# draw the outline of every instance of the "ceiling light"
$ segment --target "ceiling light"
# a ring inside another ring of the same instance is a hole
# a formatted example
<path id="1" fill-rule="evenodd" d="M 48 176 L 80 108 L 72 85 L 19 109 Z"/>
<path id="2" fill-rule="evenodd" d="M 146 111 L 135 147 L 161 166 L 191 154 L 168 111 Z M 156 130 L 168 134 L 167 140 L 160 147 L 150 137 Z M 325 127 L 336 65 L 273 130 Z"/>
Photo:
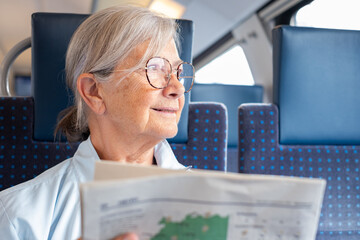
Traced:
<path id="1" fill-rule="evenodd" d="M 154 11 L 159 12 L 171 18 L 180 18 L 183 14 L 185 11 L 185 7 L 175 1 L 171 0 L 153 0 L 149 7 L 149 9 L 150 9 Z"/>

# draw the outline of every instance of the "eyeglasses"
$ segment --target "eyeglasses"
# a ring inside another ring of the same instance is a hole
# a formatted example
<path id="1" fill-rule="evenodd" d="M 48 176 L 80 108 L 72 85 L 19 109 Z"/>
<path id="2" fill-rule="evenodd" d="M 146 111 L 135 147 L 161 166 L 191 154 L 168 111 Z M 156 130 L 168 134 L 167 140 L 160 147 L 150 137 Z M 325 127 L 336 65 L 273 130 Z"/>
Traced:
<path id="1" fill-rule="evenodd" d="M 171 78 L 171 74 L 176 73 L 177 78 L 184 87 L 186 93 L 190 91 L 192 87 L 194 82 L 195 70 L 192 64 L 185 62 L 180 63 L 174 71 L 171 64 L 167 59 L 160 57 L 152 57 L 147 61 L 145 69 L 148 82 L 153 87 L 157 89 L 161 89 L 166 88 L 169 84 Z"/>

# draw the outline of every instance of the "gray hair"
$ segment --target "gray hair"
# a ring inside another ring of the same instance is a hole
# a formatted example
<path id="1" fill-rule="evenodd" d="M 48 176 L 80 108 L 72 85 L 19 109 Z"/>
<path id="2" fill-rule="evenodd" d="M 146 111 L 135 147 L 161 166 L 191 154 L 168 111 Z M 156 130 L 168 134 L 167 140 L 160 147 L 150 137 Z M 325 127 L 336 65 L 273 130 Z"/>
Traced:
<path id="1" fill-rule="evenodd" d="M 87 119 L 87 110 L 86 105 L 77 90 L 77 79 L 83 73 L 93 73 L 96 79 L 100 81 L 108 81 L 111 77 L 116 67 L 120 62 L 124 61 L 135 48 L 146 41 L 150 41 L 148 47 L 142 58 L 134 68 L 128 70 L 131 72 L 141 67 L 147 59 L 160 53 L 170 40 L 173 39 L 178 43 L 178 26 L 174 20 L 153 12 L 145 8 L 130 6 L 117 6 L 102 10 L 89 17 L 81 24 L 72 37 L 67 51 L 66 62 L 66 73 L 67 83 L 74 93 L 74 105 L 61 113 L 62 118 L 59 122 L 55 131 L 55 135 L 60 130 L 66 136 L 69 141 L 77 141 L 84 140 L 89 134 Z"/>

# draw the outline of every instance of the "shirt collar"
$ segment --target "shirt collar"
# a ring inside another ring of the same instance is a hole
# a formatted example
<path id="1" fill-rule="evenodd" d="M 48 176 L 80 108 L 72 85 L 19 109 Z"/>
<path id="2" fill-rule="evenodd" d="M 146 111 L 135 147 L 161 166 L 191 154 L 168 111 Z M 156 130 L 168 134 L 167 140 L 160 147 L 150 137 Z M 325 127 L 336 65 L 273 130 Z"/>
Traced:
<path id="1" fill-rule="evenodd" d="M 94 168 L 95 162 L 100 160 L 100 159 L 93 145 L 92 144 L 90 136 L 89 138 L 80 144 L 74 156 L 76 160 L 78 170 L 84 173 L 86 179 L 92 179 L 94 174 Z M 174 154 L 169 143 L 165 140 L 163 140 L 155 146 L 154 151 L 154 156 L 156 160 L 158 166 L 162 168 L 173 169 L 184 169 L 185 167 L 179 163 Z"/>
<path id="2" fill-rule="evenodd" d="M 95 162 L 100 160 L 100 159 L 96 151 L 91 142 L 90 136 L 89 138 L 81 143 L 78 148 L 73 158 L 75 161 L 77 171 L 79 171 L 84 178 L 84 180 L 88 180 L 93 179 Z"/>
<path id="3" fill-rule="evenodd" d="M 158 166 L 163 168 L 174 169 L 181 169 L 186 168 L 181 164 L 179 163 L 174 154 L 169 143 L 165 140 L 163 140 L 155 146 L 154 151 L 154 155 Z"/>

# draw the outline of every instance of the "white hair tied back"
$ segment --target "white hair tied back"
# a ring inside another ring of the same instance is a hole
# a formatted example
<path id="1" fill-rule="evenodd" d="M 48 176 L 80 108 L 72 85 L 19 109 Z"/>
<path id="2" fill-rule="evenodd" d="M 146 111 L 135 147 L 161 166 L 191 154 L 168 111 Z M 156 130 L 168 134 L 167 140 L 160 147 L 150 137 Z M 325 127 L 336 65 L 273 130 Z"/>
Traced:
<path id="1" fill-rule="evenodd" d="M 76 88 L 78 77 L 83 73 L 93 73 L 96 78 L 100 81 L 108 81 L 117 65 L 128 57 L 131 52 L 139 45 L 149 40 L 148 48 L 143 57 L 133 69 L 139 68 L 147 59 L 158 54 L 167 44 L 172 38 L 178 43 L 177 25 L 175 21 L 145 8 L 126 5 L 127 6 L 116 6 L 102 10 L 92 15 L 81 24 L 74 34 L 69 45 L 66 58 L 66 69 L 67 83 L 74 93 L 74 106 L 67 109 L 60 114 L 62 118 L 59 122 L 55 131 L 55 135 L 60 131 L 65 134 L 69 141 L 77 141 L 84 140 L 89 134 L 87 121 L 86 106 Z"/>

